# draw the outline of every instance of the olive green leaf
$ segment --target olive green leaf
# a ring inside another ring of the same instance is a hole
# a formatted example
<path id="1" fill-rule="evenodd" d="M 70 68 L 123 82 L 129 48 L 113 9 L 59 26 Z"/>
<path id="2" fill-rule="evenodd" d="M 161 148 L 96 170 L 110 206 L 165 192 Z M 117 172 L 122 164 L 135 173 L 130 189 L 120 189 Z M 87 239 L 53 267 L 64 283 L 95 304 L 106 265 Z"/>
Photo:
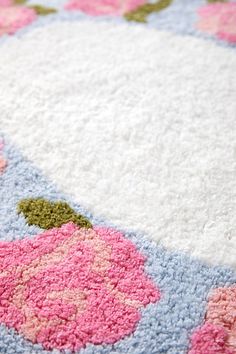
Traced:
<path id="1" fill-rule="evenodd" d="M 41 5 L 31 5 L 27 7 L 30 7 L 28 8 L 34 9 L 37 14 L 43 16 L 44 16 L 55 13 L 58 11 L 54 8 L 49 7 L 45 7 Z"/>
<path id="2" fill-rule="evenodd" d="M 88 219 L 82 215 L 77 213 L 65 202 L 60 201 L 56 202 L 52 202 L 41 198 L 35 199 L 25 199 L 21 200 L 18 204 L 18 213 L 23 213 L 29 225 L 34 225 L 38 226 L 43 229 L 50 229 L 54 227 L 59 227 L 63 224 L 70 222 L 74 223 L 81 227 L 87 228 L 91 228 L 93 226 Z"/>
<path id="3" fill-rule="evenodd" d="M 14 0 L 14 2 L 16 5 L 20 5 L 25 3 L 28 1 L 26 0 Z"/>
<path id="4" fill-rule="evenodd" d="M 222 4 L 222 2 L 225 3 L 229 1 L 227 0 L 207 0 L 208 3 L 217 3 L 221 2 Z"/>
<path id="5" fill-rule="evenodd" d="M 144 22 L 148 21 L 146 19 L 148 15 L 149 15 L 154 12 L 158 12 L 164 9 L 169 6 L 172 2 L 174 0 L 160 0 L 154 3 L 148 3 L 140 6 L 136 9 L 132 11 L 125 14 L 124 17 L 129 21 Z"/>

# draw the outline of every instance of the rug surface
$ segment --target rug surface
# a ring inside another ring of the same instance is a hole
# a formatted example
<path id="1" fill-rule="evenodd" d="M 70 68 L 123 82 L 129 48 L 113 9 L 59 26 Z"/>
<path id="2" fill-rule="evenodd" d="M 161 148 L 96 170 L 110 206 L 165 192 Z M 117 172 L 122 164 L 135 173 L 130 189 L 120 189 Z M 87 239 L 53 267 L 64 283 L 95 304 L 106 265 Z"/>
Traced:
<path id="1" fill-rule="evenodd" d="M 72 354 L 236 354 L 236 1 L 169 0 L 0 0 L 0 354 Z"/>

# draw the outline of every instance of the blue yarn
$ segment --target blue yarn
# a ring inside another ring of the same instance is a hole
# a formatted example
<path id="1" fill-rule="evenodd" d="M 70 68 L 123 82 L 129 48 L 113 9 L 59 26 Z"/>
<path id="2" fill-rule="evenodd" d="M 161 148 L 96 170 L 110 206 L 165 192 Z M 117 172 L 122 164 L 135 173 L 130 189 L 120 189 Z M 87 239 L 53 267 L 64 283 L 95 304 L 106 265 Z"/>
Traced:
<path id="1" fill-rule="evenodd" d="M 236 275 L 232 270 L 222 267 L 211 267 L 178 252 L 167 251 L 149 240 L 145 236 L 122 230 L 125 234 L 147 258 L 145 265 L 146 271 L 161 291 L 161 300 L 156 304 L 151 304 L 142 309 L 142 317 L 135 332 L 131 335 L 113 345 L 96 346 L 90 345 L 80 351 L 80 354 L 162 354 L 182 354 L 187 353 L 190 335 L 195 328 L 203 322 L 207 297 L 211 289 L 236 283 Z M 75 210 L 84 214 L 95 224 L 113 226 L 108 221 L 96 218 L 69 197 L 57 190 L 56 186 L 45 178 L 39 170 L 28 161 L 12 146 L 5 140 L 6 144 L 4 149 L 5 157 L 8 161 L 8 167 L 0 179 L 0 240 L 9 240 L 22 239 L 27 235 L 33 235 L 40 232 L 39 228 L 27 225 L 24 218 L 16 213 L 16 205 L 21 199 L 29 197 L 41 197 L 51 200 L 66 200 Z M 7 329 L 3 324 L 0 328 L 0 354 L 33 354 L 60 353 L 56 350 L 47 353 L 40 345 L 34 345 L 24 339 L 12 329 Z"/>
<path id="2" fill-rule="evenodd" d="M 216 37 L 200 31 L 196 28 L 197 17 L 197 11 L 199 7 L 206 4 L 206 0 L 174 0 L 171 5 L 160 12 L 151 14 L 147 19 L 147 24 L 142 24 L 134 22 L 128 22 L 129 26 L 144 26 L 157 29 L 158 30 L 165 30 L 182 35 L 189 35 L 207 40 L 212 41 L 221 46 L 226 47 L 236 48 L 235 44 L 232 44 L 217 38 Z M 127 21 L 121 17 L 103 16 L 90 16 L 78 11 L 68 11 L 64 10 L 65 0 L 51 0 L 49 5 L 48 0 L 30 0 L 26 3 L 30 5 L 40 4 L 46 6 L 54 7 L 59 12 L 46 16 L 39 16 L 37 20 L 30 25 L 17 32 L 14 36 L 21 38 L 26 33 L 30 32 L 35 28 L 42 27 L 54 22 L 63 21 L 69 21 L 73 22 L 78 21 L 90 20 L 94 22 L 108 22 L 116 24 L 127 23 Z M 4 36 L 0 38 L 0 45 L 9 39 L 9 36 Z M 230 1 L 235 2 L 236 0 L 232 0 Z"/>
<path id="3" fill-rule="evenodd" d="M 198 325 L 202 324 L 208 295 L 210 290 L 216 287 L 229 285 L 236 283 L 236 275 L 232 270 L 222 267 L 210 267 L 181 253 L 166 251 L 142 235 L 122 230 L 125 234 L 147 258 L 145 266 L 147 272 L 161 291 L 162 299 L 156 304 L 151 304 L 142 309 L 142 317 L 134 334 L 112 345 L 97 346 L 89 345 L 80 351 L 80 354 L 162 354 L 186 354 L 189 346 L 189 339 L 192 332 Z M 24 218 L 16 213 L 16 206 L 19 200 L 29 197 L 41 197 L 51 200 L 65 200 L 77 211 L 87 216 L 95 224 L 116 227 L 107 221 L 95 217 L 72 199 L 59 191 L 56 186 L 45 178 L 39 170 L 28 161 L 14 148 L 9 143 L 3 150 L 9 163 L 7 170 L 0 178 L 0 240 L 10 241 L 23 238 L 27 235 L 32 236 L 42 231 L 37 227 L 27 225 Z M 146 25 L 130 23 L 130 26 L 145 26 L 159 30 L 167 30 L 178 34 L 198 37 L 213 41 L 217 44 L 226 47 L 236 47 L 230 44 L 198 31 L 195 26 L 197 19 L 197 9 L 206 2 L 202 0 L 175 0 L 171 6 L 161 12 L 150 15 Z M 49 5 L 60 10 L 57 14 L 41 17 L 30 26 L 18 32 L 16 36 L 20 38 L 35 28 L 44 26 L 57 21 L 81 21 L 88 20 L 100 22 L 127 23 L 123 18 L 101 17 L 90 17 L 79 12 L 68 12 L 63 10 L 64 0 L 51 0 Z M 57 354 L 59 350 L 46 351 L 39 345 L 34 345 L 16 333 L 13 329 L 8 329 L 3 324 L 0 328 L 0 354 L 44 354 L 48 353 Z M 29 4 L 43 4 L 48 7 L 48 0 L 30 0 Z M 6 36 L 0 39 L 0 44 L 10 39 Z M 66 354 L 71 352 L 65 350 Z"/>

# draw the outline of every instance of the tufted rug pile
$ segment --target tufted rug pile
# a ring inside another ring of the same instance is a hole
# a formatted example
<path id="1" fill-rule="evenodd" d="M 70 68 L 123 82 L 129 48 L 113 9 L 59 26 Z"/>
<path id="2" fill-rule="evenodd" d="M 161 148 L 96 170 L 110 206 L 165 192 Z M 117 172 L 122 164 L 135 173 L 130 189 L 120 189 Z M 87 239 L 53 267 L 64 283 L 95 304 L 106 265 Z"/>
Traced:
<path id="1" fill-rule="evenodd" d="M 0 354 L 236 354 L 236 2 L 206 0 L 20 0 L 0 0 Z"/>

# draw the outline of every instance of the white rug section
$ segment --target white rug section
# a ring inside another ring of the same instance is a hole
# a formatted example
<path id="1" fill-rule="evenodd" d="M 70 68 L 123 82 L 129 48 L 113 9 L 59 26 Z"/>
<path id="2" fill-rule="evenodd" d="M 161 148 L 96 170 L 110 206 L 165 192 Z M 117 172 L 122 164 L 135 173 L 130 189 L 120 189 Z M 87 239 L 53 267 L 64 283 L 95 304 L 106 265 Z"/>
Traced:
<path id="1" fill-rule="evenodd" d="M 110 220 L 121 227 L 145 232 L 153 239 L 170 249 L 185 251 L 212 264 L 224 264 L 236 267 L 235 251 L 236 247 L 236 56 L 234 50 L 218 47 L 213 43 L 189 37 L 181 37 L 139 27 L 84 22 L 80 23 L 56 23 L 33 31 L 20 39 L 13 38 L 0 48 L 0 126 L 36 165 L 65 192 L 72 194 L 77 201 L 98 215 Z"/>

